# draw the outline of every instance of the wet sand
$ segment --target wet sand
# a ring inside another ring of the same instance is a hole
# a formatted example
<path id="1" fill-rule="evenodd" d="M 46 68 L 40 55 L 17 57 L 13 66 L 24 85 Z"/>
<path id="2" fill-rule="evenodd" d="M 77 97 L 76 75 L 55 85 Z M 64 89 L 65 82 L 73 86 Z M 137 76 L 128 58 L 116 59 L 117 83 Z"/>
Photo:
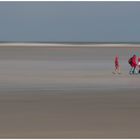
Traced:
<path id="1" fill-rule="evenodd" d="M 109 47 L 101 48 L 92 47 L 88 48 L 84 47 L 80 48 L 62 47 L 47 47 L 33 46 L 31 47 L 5 46 L 0 48 L 0 115 L 0 138 L 140 138 L 140 120 L 140 75 L 135 75 L 131 76 L 128 74 L 129 66 L 127 62 L 131 51 L 132 52 L 140 52 L 140 48 Z M 120 59 L 122 74 L 120 75 L 112 75 L 113 67 L 113 60 L 116 53 L 120 55 Z"/>

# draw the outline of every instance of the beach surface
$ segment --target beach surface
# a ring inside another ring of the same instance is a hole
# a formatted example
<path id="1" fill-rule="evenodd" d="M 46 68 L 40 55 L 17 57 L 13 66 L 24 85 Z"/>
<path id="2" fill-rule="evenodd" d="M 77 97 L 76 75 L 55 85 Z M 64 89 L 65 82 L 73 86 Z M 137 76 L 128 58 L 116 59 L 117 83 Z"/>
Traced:
<path id="1" fill-rule="evenodd" d="M 78 46 L 52 45 L 48 46 L 32 45 L 28 47 L 25 45 L 17 46 L 19 45 L 1 45 L 0 48 L 0 125 L 0 138 L 140 138 L 140 75 L 128 75 L 130 67 L 129 68 L 128 60 L 131 55 L 135 53 L 138 55 L 140 54 L 140 48 L 130 45 L 127 47 L 122 45 L 109 47 L 105 46 L 96 46 L 92 47 L 86 46 Z M 116 54 L 119 55 L 121 70 L 122 75 L 112 74 L 114 67 L 114 58 Z"/>

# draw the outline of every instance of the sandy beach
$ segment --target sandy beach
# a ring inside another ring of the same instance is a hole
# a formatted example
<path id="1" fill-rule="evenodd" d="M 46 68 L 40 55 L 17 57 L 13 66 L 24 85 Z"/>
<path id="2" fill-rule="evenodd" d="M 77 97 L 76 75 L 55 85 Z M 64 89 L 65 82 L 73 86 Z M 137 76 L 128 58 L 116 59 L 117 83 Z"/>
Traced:
<path id="1" fill-rule="evenodd" d="M 140 110 L 140 75 L 129 75 L 128 73 L 130 68 L 128 62 L 129 57 L 134 53 L 140 56 L 140 48 L 132 45 L 128 47 L 120 46 L 88 47 L 84 46 L 80 47 L 60 46 L 29 46 L 31 47 L 14 45 L 10 46 L 0 46 L 0 122 L 0 138 L 140 138 Z M 114 69 L 114 58 L 117 53 L 119 55 L 122 75 L 113 75 L 112 72 Z"/>

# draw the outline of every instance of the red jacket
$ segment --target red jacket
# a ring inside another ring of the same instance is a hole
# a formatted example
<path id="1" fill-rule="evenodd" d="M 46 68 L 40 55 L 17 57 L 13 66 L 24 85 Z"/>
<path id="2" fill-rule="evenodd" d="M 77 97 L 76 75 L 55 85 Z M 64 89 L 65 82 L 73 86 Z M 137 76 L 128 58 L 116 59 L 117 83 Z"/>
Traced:
<path id="1" fill-rule="evenodd" d="M 116 55 L 115 60 L 115 65 L 119 65 L 118 55 L 117 57 Z"/>

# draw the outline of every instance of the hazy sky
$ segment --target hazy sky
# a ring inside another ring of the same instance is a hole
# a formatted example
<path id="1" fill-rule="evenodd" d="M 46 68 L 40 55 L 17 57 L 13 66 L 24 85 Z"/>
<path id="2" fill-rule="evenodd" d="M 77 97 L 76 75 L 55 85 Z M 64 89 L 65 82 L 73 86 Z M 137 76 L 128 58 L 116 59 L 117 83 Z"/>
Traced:
<path id="1" fill-rule="evenodd" d="M 140 41 L 140 2 L 93 2 L 95 1 L 87 2 L 55 2 L 51 1 L 41 2 L 4 2 L 0 1 L 0 41 L 93 41 Z"/>

